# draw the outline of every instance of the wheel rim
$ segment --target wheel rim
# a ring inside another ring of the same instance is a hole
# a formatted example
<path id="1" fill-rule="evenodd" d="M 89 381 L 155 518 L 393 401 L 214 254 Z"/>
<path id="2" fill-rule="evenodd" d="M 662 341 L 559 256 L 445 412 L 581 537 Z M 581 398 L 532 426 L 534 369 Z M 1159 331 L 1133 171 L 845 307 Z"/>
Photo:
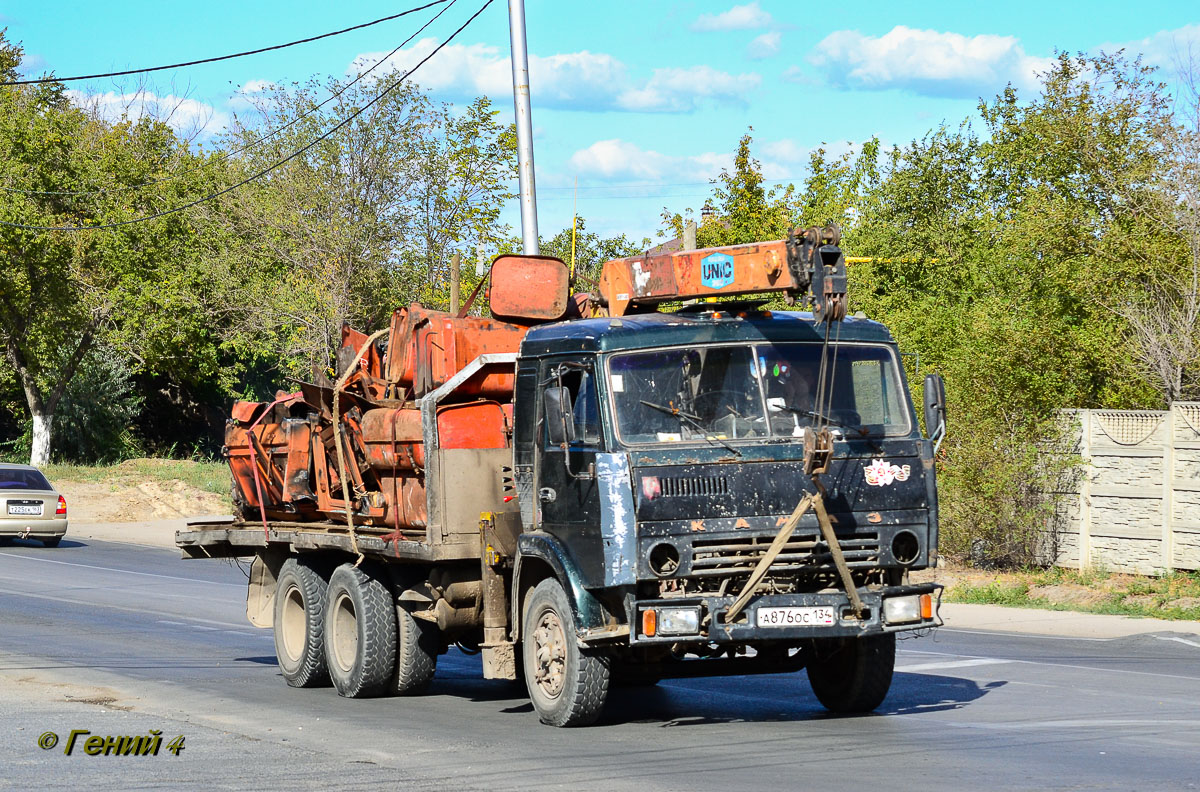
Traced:
<path id="1" fill-rule="evenodd" d="M 540 616 L 532 637 L 534 646 L 535 668 L 535 683 L 544 695 L 550 698 L 555 698 L 563 691 L 565 675 L 565 635 L 561 621 L 554 611 L 548 609 Z"/>
<path id="2" fill-rule="evenodd" d="M 357 620 L 353 602 L 347 594 L 343 593 L 336 599 L 333 611 L 333 639 L 332 643 L 334 659 L 341 670 L 348 673 L 353 667 L 357 652 L 358 641 Z"/>
<path id="3" fill-rule="evenodd" d="M 294 662 L 299 660 L 304 650 L 307 628 L 307 616 L 302 593 L 297 586 L 293 585 L 287 589 L 284 596 L 281 616 L 280 635 L 284 652 L 289 661 Z"/>

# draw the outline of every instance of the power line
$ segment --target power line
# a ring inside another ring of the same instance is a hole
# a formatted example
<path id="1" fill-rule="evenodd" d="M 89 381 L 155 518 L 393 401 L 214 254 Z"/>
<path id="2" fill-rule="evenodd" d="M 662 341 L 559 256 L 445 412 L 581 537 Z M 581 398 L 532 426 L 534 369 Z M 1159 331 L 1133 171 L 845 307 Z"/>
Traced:
<path id="1" fill-rule="evenodd" d="M 11 86 L 73 81 L 121 76 L 138 73 L 145 73 L 191 66 L 221 61 L 286 48 L 300 44 L 307 43 L 365 28 L 401 17 L 447 1 L 448 0 L 434 0 L 425 5 L 351 27 L 278 45 L 221 56 L 167 65 L 114 72 L 68 77 L 55 77 L 21 80 L 0 83 L 0 86 Z"/>
<path id="2" fill-rule="evenodd" d="M 304 153 L 348 124 L 380 100 L 409 77 L 453 40 L 487 8 L 494 0 L 487 1 L 462 25 L 442 43 L 398 79 L 390 84 L 361 108 L 338 124 L 288 156 L 257 173 L 233 185 L 186 204 L 143 217 L 95 226 L 32 226 L 0 221 L 0 225 L 28 230 L 51 231 L 83 231 L 104 230 L 147 221 L 174 214 L 229 193 L 275 170 Z"/>
<path id="3" fill-rule="evenodd" d="M 455 4 L 457 0 L 450 1 L 432 18 L 395 48 L 345 86 L 316 105 L 285 124 L 238 148 L 218 152 L 222 160 L 227 160 L 258 145 L 300 122 L 340 96 L 384 63 L 424 31 L 443 14 Z M 119 192 L 151 186 L 170 181 L 208 168 L 215 164 L 215 159 L 190 169 L 174 172 L 161 178 L 130 185 L 119 185 L 112 187 L 81 191 L 34 191 L 0 186 L 0 191 L 28 195 L 81 196 Z M 447 0 L 438 0 L 440 4 Z"/>

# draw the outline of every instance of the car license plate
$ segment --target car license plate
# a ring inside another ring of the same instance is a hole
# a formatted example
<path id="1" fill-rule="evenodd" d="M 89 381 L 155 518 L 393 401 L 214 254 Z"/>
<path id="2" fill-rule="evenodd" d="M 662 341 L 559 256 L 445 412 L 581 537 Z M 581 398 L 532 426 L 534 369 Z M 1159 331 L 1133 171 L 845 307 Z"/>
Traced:
<path id="1" fill-rule="evenodd" d="M 11 515 L 22 515 L 41 516 L 43 512 L 43 504 L 37 504 L 29 505 L 23 504 L 8 504 L 8 513 Z"/>
<path id="2" fill-rule="evenodd" d="M 829 606 L 807 607 L 796 607 L 762 607 L 757 610 L 757 626 L 762 627 L 778 627 L 832 625 L 836 624 L 836 616 L 835 609 Z"/>

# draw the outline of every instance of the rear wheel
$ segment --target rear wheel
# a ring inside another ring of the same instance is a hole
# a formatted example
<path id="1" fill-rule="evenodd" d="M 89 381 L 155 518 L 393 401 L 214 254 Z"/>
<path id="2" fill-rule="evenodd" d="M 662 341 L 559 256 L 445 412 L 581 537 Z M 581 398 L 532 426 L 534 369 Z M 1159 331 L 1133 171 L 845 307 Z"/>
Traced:
<path id="1" fill-rule="evenodd" d="M 522 657 L 527 688 L 534 707 L 542 722 L 555 727 L 589 725 L 598 718 L 606 700 L 609 681 L 609 657 L 581 650 L 575 637 L 576 631 L 567 595 L 557 580 L 550 578 L 539 583 L 529 595 L 525 605 L 523 622 Z"/>
<path id="2" fill-rule="evenodd" d="M 329 684 L 323 640 L 328 583 L 322 575 L 306 563 L 296 558 L 289 558 L 283 564 L 278 575 L 274 608 L 274 638 L 278 664 L 287 683 L 294 687 L 315 687 Z"/>
<path id="3" fill-rule="evenodd" d="M 397 607 L 396 672 L 392 680 L 390 692 L 396 695 L 415 695 L 425 692 L 435 675 L 437 655 L 440 644 L 437 625 L 431 622 L 414 618 L 405 608 Z"/>
<path id="4" fill-rule="evenodd" d="M 339 695 L 352 698 L 378 696 L 386 691 L 396 669 L 396 644 L 397 616 L 390 591 L 378 577 L 361 568 L 344 563 L 336 569 L 330 579 L 325 616 L 325 654 L 330 676 Z"/>
<path id="5" fill-rule="evenodd" d="M 823 706 L 832 712 L 845 713 L 865 713 L 876 709 L 884 700 L 890 687 L 895 664 L 895 633 L 890 633 L 859 638 L 819 639 L 814 641 L 813 654 L 807 665 L 807 672 L 813 691 Z"/>

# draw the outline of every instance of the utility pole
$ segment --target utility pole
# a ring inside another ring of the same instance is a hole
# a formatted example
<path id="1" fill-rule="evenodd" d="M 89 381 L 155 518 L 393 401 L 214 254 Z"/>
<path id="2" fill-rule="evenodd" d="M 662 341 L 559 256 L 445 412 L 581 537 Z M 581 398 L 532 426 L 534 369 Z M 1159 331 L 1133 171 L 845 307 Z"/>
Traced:
<path id="1" fill-rule="evenodd" d="M 511 62 L 513 74 L 513 90 L 518 147 L 519 184 L 523 250 L 524 255 L 538 255 L 540 251 L 537 225 L 529 77 L 524 7 L 524 0 L 509 0 Z"/>
<path id="2" fill-rule="evenodd" d="M 451 259 L 450 266 L 450 294 L 449 298 L 450 306 L 450 313 L 456 315 L 460 307 L 460 267 L 461 259 L 459 253 L 454 253 Z"/>

